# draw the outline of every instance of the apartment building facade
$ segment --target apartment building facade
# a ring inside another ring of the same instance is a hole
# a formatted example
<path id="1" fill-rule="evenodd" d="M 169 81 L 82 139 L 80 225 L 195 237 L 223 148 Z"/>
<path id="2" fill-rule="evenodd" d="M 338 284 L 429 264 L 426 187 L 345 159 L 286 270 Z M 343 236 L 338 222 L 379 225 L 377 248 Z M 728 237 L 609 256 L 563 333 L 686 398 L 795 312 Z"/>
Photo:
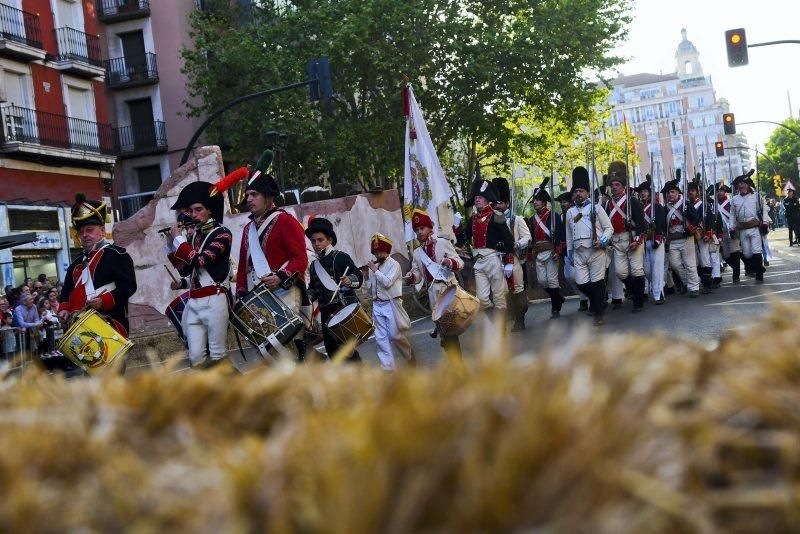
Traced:
<path id="1" fill-rule="evenodd" d="M 705 160 L 707 179 L 724 179 L 727 183 L 750 167 L 750 155 L 746 149 L 729 148 L 723 157 L 717 157 L 714 144 L 722 140 L 726 147 L 747 147 L 747 142 L 742 134 L 725 136 L 721 116 L 731 110 L 726 99 L 717 99 L 711 77 L 704 75 L 697 48 L 687 38 L 687 33 L 684 28 L 681 32 L 682 38 L 675 53 L 676 67 L 675 73 L 663 74 L 644 73 L 619 77 L 611 82 L 612 91 L 608 103 L 613 107 L 608 126 L 618 128 L 627 126 L 637 137 L 636 147 L 640 162 L 636 170 L 638 177 L 651 172 L 660 183 L 671 177 L 676 169 L 682 169 L 691 175 L 702 170 L 702 161 Z"/>

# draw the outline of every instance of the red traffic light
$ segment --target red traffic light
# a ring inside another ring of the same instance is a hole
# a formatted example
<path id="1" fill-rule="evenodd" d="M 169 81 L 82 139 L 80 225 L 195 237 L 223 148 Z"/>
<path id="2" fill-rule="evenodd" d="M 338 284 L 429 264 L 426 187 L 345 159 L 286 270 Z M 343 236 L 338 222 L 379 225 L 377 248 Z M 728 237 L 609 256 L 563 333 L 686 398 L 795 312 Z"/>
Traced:
<path id="1" fill-rule="evenodd" d="M 724 146 L 722 141 L 719 141 L 715 142 L 715 148 L 716 156 L 720 157 L 724 155 Z"/>
<path id="2" fill-rule="evenodd" d="M 726 31 L 725 34 L 727 54 L 729 67 L 735 67 L 747 65 L 749 60 L 748 55 L 746 36 L 744 28 L 740 28 Z"/>

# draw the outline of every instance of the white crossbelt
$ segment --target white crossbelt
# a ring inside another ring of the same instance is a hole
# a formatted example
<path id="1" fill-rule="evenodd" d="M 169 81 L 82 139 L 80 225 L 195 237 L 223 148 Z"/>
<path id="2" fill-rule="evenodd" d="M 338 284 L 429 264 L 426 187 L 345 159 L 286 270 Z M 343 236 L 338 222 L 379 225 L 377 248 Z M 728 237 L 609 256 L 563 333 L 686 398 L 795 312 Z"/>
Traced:
<path id="1" fill-rule="evenodd" d="M 535 221 L 537 225 L 545 234 L 549 239 L 551 237 L 551 233 L 547 226 L 544 223 L 540 217 L 538 213 L 536 214 L 535 215 Z"/>
<path id="2" fill-rule="evenodd" d="M 337 291 L 338 285 L 320 263 L 320 260 L 314 260 L 314 270 L 323 286 L 330 291 Z"/>
<path id="3" fill-rule="evenodd" d="M 423 249 L 420 254 L 420 259 L 424 264 L 426 269 L 433 279 L 441 281 L 446 281 L 449 279 L 450 271 L 449 267 L 437 263 L 432 260 Z"/>
<path id="4" fill-rule="evenodd" d="M 91 264 L 91 259 L 82 271 L 78 282 L 84 286 L 87 301 L 92 299 L 106 292 L 110 292 L 117 287 L 113 281 L 105 285 L 98 288 L 94 288 L 94 283 L 90 271 L 89 265 Z M 98 249 L 94 254 L 97 254 L 110 245 L 107 243 Z"/>
<path id="5" fill-rule="evenodd" d="M 649 225 L 652 221 L 652 220 L 650 216 L 648 214 L 648 209 L 650 209 L 652 205 L 650 204 L 648 204 L 644 209 L 644 216 L 645 220 Z"/>
<path id="6" fill-rule="evenodd" d="M 609 219 L 613 217 L 614 213 L 618 213 L 624 221 L 627 221 L 627 217 L 625 213 L 619 207 L 624 204 L 627 200 L 627 195 L 625 195 L 619 199 L 619 204 L 615 199 L 611 198 L 612 211 L 609 215 Z"/>

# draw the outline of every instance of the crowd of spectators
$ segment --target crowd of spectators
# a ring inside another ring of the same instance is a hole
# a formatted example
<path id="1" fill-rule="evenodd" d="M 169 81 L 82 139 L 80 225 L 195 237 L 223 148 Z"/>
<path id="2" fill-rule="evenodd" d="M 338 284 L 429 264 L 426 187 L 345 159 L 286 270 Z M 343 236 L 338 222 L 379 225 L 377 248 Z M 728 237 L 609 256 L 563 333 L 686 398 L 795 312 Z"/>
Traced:
<path id="1" fill-rule="evenodd" d="M 2 317 L 0 324 L 0 357 L 7 359 L 24 350 L 36 351 L 39 356 L 45 358 L 60 355 L 56 348 L 57 341 L 63 334 L 63 328 L 57 316 L 61 286 L 60 282 L 54 283 L 42 273 L 35 279 L 27 278 L 19 288 L 8 285 L 4 288 L 4 294 L 0 296 L 0 313 Z"/>

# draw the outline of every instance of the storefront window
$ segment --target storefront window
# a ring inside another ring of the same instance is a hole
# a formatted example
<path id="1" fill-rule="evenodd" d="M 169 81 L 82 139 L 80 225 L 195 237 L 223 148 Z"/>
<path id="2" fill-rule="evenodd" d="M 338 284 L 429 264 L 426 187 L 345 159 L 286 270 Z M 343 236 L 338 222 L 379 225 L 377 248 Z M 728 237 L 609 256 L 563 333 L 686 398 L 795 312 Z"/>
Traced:
<path id="1" fill-rule="evenodd" d="M 51 281 L 56 281 L 58 277 L 55 251 L 13 251 L 14 279 L 19 284 L 27 278 L 36 278 L 40 274 L 45 274 Z"/>

